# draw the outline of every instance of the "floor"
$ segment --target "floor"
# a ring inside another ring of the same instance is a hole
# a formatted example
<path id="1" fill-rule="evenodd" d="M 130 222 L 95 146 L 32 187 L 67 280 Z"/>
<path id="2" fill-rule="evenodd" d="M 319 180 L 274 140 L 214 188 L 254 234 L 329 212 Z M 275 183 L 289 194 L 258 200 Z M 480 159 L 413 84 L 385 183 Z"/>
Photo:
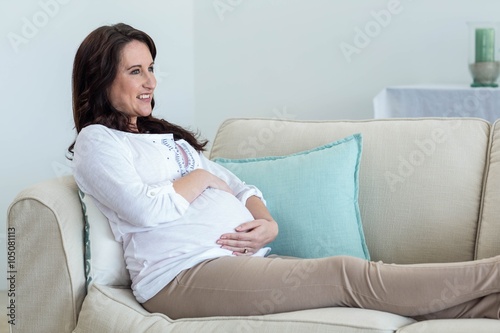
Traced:
<path id="1" fill-rule="evenodd" d="M 0 333 L 8 333 L 9 331 L 7 323 L 8 317 L 7 319 L 6 315 L 0 317 Z M 2 304 L 2 309 L 6 309 L 7 303 L 7 298 L 6 291 L 0 291 L 0 304 Z"/>

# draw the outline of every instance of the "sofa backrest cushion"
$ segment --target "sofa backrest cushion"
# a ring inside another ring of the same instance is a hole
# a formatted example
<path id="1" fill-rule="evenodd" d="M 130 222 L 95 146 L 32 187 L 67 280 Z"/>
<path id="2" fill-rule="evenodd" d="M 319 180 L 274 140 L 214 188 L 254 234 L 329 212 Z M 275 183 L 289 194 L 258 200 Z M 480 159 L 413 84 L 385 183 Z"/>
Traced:
<path id="1" fill-rule="evenodd" d="M 267 156 L 281 156 L 313 148 L 355 133 L 363 134 L 363 154 L 360 171 L 360 189 L 359 200 L 363 225 L 368 246 L 372 259 L 395 263 L 409 263 L 472 260 L 474 256 L 477 227 L 490 129 L 490 123 L 479 119 L 453 118 L 428 119 L 400 119 L 357 121 L 299 121 L 272 119 L 229 119 L 222 124 L 213 143 L 210 158 L 245 158 Z"/>

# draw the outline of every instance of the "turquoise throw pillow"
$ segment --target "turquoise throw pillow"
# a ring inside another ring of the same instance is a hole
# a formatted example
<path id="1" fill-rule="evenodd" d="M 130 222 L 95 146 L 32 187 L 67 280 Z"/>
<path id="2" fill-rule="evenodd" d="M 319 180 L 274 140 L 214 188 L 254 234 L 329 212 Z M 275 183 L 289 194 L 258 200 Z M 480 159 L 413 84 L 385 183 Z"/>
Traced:
<path id="1" fill-rule="evenodd" d="M 285 156 L 278 156 L 244 159 L 231 159 L 217 158 L 216 162 L 228 169 L 245 182 L 257 186 L 262 192 L 270 212 L 279 225 L 279 235 L 270 245 L 272 254 L 305 258 L 318 258 L 339 255 L 348 255 L 366 259 L 370 258 L 363 231 L 358 203 L 359 175 L 359 168 L 362 149 L 362 134 L 355 134 L 340 140 L 309 150 Z"/>

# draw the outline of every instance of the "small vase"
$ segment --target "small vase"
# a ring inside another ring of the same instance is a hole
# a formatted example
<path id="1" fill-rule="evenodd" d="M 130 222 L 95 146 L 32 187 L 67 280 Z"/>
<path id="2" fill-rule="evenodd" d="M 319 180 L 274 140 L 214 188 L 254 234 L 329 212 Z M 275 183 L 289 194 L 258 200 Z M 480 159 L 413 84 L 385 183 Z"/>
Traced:
<path id="1" fill-rule="evenodd" d="M 500 74 L 500 59 L 499 55 L 500 45 L 500 24 L 497 22 L 468 22 L 469 34 L 469 69 L 473 79 L 472 87 L 498 87 L 497 80 Z"/>

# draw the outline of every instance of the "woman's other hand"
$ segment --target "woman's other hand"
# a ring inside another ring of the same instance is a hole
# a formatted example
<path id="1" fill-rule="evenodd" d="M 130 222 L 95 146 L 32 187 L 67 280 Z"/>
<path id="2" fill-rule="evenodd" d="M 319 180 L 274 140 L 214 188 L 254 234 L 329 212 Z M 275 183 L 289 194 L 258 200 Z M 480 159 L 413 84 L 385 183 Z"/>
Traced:
<path id="1" fill-rule="evenodd" d="M 175 191 L 186 199 L 190 203 L 194 201 L 205 189 L 209 187 L 225 191 L 231 194 L 233 194 L 232 190 L 225 181 L 211 173 L 203 169 L 196 169 L 191 172 L 185 176 L 175 181 L 173 184 Z"/>

